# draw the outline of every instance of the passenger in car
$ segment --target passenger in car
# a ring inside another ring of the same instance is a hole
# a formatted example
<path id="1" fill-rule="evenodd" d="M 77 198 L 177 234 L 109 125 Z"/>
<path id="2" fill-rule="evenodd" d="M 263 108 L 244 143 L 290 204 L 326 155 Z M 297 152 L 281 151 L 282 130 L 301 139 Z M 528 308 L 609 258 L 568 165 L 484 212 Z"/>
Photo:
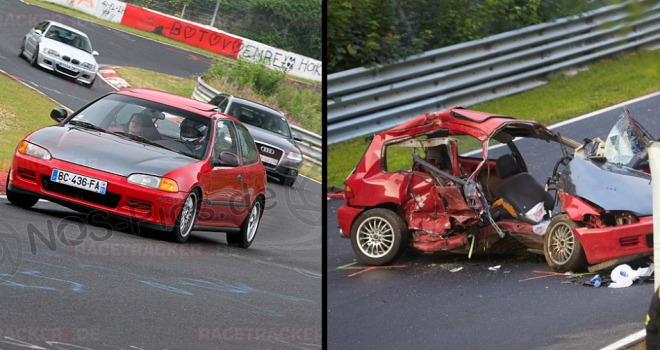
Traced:
<path id="1" fill-rule="evenodd" d="M 144 114 L 138 113 L 132 114 L 132 116 L 128 126 L 128 133 L 134 135 L 140 136 L 149 140 L 153 141 L 162 139 L 152 120 L 150 116 Z"/>
<path id="2" fill-rule="evenodd" d="M 238 105 L 234 105 L 231 110 L 228 114 L 234 118 L 240 121 L 242 117 L 242 106 Z"/>
<path id="3" fill-rule="evenodd" d="M 60 39 L 60 34 L 58 30 L 53 30 L 49 32 L 46 37 L 50 39 L 57 40 L 59 41 Z"/>

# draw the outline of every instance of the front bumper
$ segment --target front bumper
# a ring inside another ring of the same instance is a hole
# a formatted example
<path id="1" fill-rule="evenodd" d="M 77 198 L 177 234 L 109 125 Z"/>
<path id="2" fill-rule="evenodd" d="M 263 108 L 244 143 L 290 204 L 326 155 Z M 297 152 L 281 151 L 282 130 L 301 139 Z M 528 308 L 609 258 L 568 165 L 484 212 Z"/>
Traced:
<path id="1" fill-rule="evenodd" d="M 163 231 L 171 231 L 187 194 L 184 192 L 170 193 L 128 183 L 126 177 L 97 170 L 55 159 L 45 161 L 20 154 L 15 154 L 10 175 L 9 190 L 19 193 L 29 194 L 61 204 L 80 211 L 102 211 L 121 218 L 136 222 L 138 224 Z M 108 182 L 106 194 L 100 194 L 50 181 L 50 175 L 55 168 L 94 178 Z"/>
<path id="2" fill-rule="evenodd" d="M 70 62 L 65 61 L 60 57 L 53 56 L 42 51 L 38 51 L 38 63 L 40 67 L 56 72 L 68 77 L 73 78 L 80 83 L 91 84 L 94 80 L 97 74 L 95 70 L 90 70 L 74 64 Z M 61 66 L 62 63 L 73 67 L 77 70 L 70 70 Z"/>
<path id="3" fill-rule="evenodd" d="M 592 265 L 618 258 L 653 251 L 653 216 L 641 217 L 639 222 L 632 224 L 613 227 L 591 228 L 586 227 L 573 229 L 582 244 L 588 263 Z"/>
<path id="4" fill-rule="evenodd" d="M 299 170 L 302 165 L 302 162 L 293 161 L 289 159 L 284 156 L 280 161 L 278 165 L 274 167 L 267 166 L 267 163 L 264 163 L 264 167 L 269 174 L 279 176 L 292 178 L 296 178 L 298 174 Z"/>

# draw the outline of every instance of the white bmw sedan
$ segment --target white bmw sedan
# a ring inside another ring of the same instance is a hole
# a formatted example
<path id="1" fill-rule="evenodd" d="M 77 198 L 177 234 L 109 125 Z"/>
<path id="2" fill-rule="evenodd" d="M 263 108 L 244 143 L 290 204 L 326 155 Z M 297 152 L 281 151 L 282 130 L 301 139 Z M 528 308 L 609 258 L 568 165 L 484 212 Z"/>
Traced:
<path id="1" fill-rule="evenodd" d="M 94 56 L 98 56 L 98 52 L 92 50 L 90 41 L 86 34 L 78 30 L 54 21 L 44 21 L 32 28 L 22 41 L 19 56 L 28 59 L 33 67 L 40 67 L 57 72 L 69 77 L 73 78 L 84 86 L 90 88 L 95 81 L 98 67 Z"/>

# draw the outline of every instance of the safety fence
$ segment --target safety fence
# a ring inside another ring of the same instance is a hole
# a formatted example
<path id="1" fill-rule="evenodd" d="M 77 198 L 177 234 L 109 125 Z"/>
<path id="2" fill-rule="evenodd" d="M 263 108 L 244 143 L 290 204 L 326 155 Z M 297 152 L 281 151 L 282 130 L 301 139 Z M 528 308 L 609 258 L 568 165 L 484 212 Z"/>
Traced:
<path id="1" fill-rule="evenodd" d="M 457 105 L 469 105 L 521 92 L 546 84 L 547 75 L 584 68 L 600 59 L 638 49 L 656 49 L 660 43 L 660 2 L 640 14 L 632 15 L 623 4 L 609 6 L 577 16 L 515 30 L 486 38 L 426 52 L 399 62 L 374 69 L 358 68 L 329 75 L 327 83 L 327 143 L 331 144 L 388 129 L 424 113 L 442 110 Z"/>
<path id="2" fill-rule="evenodd" d="M 316 169 L 320 172 L 320 168 L 322 165 L 322 153 L 323 141 L 321 136 L 312 132 L 296 126 L 292 125 L 290 126 L 294 133 L 298 133 L 303 136 L 304 142 L 297 142 L 303 153 L 303 159 L 310 166 Z M 210 99 L 220 93 L 220 92 L 207 84 L 199 77 L 191 98 L 206 102 L 210 101 Z"/>

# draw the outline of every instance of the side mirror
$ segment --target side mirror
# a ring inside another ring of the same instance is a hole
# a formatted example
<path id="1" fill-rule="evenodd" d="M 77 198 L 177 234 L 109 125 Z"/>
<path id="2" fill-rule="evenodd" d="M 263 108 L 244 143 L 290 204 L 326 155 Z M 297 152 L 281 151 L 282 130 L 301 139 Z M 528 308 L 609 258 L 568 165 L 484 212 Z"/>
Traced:
<path id="1" fill-rule="evenodd" d="M 297 141 L 304 141 L 304 139 L 302 135 L 298 133 L 293 135 L 293 139 Z"/>
<path id="2" fill-rule="evenodd" d="M 239 166 L 239 163 L 237 155 L 233 153 L 224 151 L 225 152 L 221 152 L 217 160 L 217 165 L 222 166 L 232 167 L 236 167 Z"/>
<path id="3" fill-rule="evenodd" d="M 98 52 L 94 50 L 92 53 L 93 56 L 97 56 L 100 54 Z"/>
<path id="4" fill-rule="evenodd" d="M 37 29 L 35 29 L 34 32 L 35 35 L 39 36 L 43 35 L 43 32 L 41 30 Z"/>
<path id="5" fill-rule="evenodd" d="M 65 109 L 61 108 L 55 108 L 51 111 L 50 116 L 51 118 L 59 123 L 60 123 L 65 119 L 67 118 L 68 114 L 68 113 Z"/>

